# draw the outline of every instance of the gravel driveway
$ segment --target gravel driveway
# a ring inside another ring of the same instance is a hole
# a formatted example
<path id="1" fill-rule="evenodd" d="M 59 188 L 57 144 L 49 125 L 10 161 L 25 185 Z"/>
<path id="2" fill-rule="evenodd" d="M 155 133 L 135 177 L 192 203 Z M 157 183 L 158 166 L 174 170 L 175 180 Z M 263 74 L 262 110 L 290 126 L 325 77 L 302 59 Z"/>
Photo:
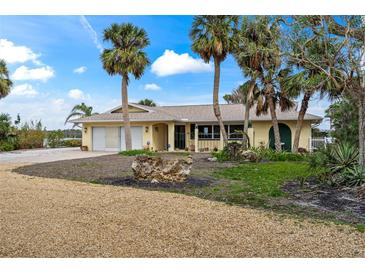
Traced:
<path id="1" fill-rule="evenodd" d="M 84 152 L 80 150 L 77 146 L 76 148 L 65 148 L 43 149 L 39 149 L 19 150 L 8 152 L 0 152 L 0 163 L 40 163 L 74 159 L 83 158 L 93 157 L 105 155 L 115 154 L 115 152 Z"/>
<path id="2" fill-rule="evenodd" d="M 0 257 L 365 257 L 365 236 L 349 226 L 344 226 L 287 219 L 278 215 L 257 210 L 233 206 L 178 194 L 149 191 L 132 188 L 90 184 L 59 179 L 33 177 L 10 172 L 15 165 L 3 163 L 0 167 Z"/>

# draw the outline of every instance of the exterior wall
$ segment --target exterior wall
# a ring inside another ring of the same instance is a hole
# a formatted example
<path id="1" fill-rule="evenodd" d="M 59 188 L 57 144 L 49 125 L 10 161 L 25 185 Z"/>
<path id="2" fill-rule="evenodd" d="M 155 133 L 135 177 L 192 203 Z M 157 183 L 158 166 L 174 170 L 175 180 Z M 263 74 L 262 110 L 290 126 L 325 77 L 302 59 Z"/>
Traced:
<path id="1" fill-rule="evenodd" d="M 173 122 L 164 123 L 158 122 L 146 122 L 142 123 L 131 123 L 131 126 L 143 126 L 143 147 L 156 150 L 161 150 L 167 142 L 169 146 L 169 151 L 175 151 L 174 145 L 175 131 L 174 133 L 175 123 Z M 249 128 L 248 134 L 250 138 L 251 145 L 257 147 L 262 142 L 264 146 L 268 147 L 269 139 L 269 131 L 272 125 L 271 121 L 256 121 L 252 122 L 252 128 Z M 113 122 L 107 122 L 103 123 L 87 123 L 83 124 L 82 133 L 82 145 L 87 146 L 89 150 L 92 150 L 92 127 L 120 127 L 124 124 Z M 309 140 L 311 136 L 311 125 L 310 121 L 303 121 L 303 126 L 300 138 L 299 146 L 308 150 L 309 148 Z M 198 151 L 212 150 L 215 148 L 222 149 L 222 144 L 221 140 L 214 139 L 216 140 L 198 140 Z M 195 140 L 190 139 L 190 123 L 186 123 L 186 147 L 190 148 L 190 145 L 195 145 Z M 293 145 L 296 121 L 278 121 L 287 125 L 288 125 L 291 131 L 292 139 L 292 143 Z M 159 127 L 159 135 L 154 134 L 153 127 L 157 126 Z"/>
<path id="2" fill-rule="evenodd" d="M 270 146 L 269 145 L 269 131 L 272 125 L 271 121 L 258 121 L 252 122 L 253 132 L 253 137 L 251 140 L 251 145 L 257 147 L 262 144 L 266 147 Z M 299 146 L 308 150 L 309 148 L 309 140 L 311 137 L 311 121 L 303 121 L 303 125 L 299 142 Z M 278 121 L 281 123 L 285 124 L 291 129 L 291 134 L 292 146 L 294 142 L 294 138 L 296 123 L 296 121 Z"/>

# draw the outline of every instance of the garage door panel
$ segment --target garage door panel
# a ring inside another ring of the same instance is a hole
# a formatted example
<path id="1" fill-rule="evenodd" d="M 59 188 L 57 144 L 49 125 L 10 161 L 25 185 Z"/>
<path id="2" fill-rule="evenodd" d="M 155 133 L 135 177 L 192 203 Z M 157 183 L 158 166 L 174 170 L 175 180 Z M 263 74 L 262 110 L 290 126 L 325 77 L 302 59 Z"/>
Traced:
<path id="1" fill-rule="evenodd" d="M 93 150 L 94 151 L 104 151 L 105 149 L 105 128 L 103 127 L 93 127 L 92 132 Z"/>
<path id="2" fill-rule="evenodd" d="M 132 126 L 131 129 L 132 148 L 133 149 L 142 149 L 143 147 L 143 130 L 142 132 L 143 127 L 139 126 Z M 120 134 L 121 145 L 121 149 L 122 151 L 126 150 L 125 139 L 125 131 L 124 127 L 121 127 Z"/>
<path id="3" fill-rule="evenodd" d="M 106 137 L 105 146 L 107 151 L 119 151 L 120 149 L 120 140 L 119 136 L 120 132 L 119 127 L 106 127 L 105 131 L 106 133 Z"/>

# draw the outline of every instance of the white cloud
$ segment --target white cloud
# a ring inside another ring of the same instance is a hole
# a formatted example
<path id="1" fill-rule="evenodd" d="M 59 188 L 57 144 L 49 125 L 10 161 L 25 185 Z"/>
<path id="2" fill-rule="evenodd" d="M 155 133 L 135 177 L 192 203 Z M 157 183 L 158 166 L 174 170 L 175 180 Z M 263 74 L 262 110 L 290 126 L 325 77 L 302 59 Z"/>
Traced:
<path id="1" fill-rule="evenodd" d="M 36 64 L 40 64 L 40 61 L 38 59 L 40 55 L 35 53 L 29 48 L 25 46 L 18 46 L 13 43 L 13 42 L 6 39 L 0 39 L 0 59 L 4 59 L 7 63 L 24 63 L 28 61 L 31 61 Z"/>
<path id="2" fill-rule="evenodd" d="M 80 16 L 80 21 L 83 27 L 88 33 L 97 49 L 101 52 L 103 51 L 103 47 L 100 42 L 99 43 L 98 37 L 96 32 L 88 21 L 84 15 Z"/>
<path id="3" fill-rule="evenodd" d="M 10 95 L 13 96 L 19 96 L 30 97 L 34 97 L 39 94 L 38 93 L 33 87 L 32 85 L 28 84 L 22 84 L 14 87 L 11 91 Z"/>
<path id="4" fill-rule="evenodd" d="M 189 73 L 195 73 L 211 71 L 213 67 L 209 64 L 207 64 L 201 59 L 195 59 L 187 53 L 180 54 L 180 55 L 176 53 L 172 50 L 167 49 L 162 56 L 156 59 L 154 63 L 152 64 L 151 71 L 158 76 L 166 76 L 178 74 Z"/>
<path id="5" fill-rule="evenodd" d="M 12 75 L 12 79 L 15 80 L 40 80 L 44 82 L 53 77 L 54 77 L 54 71 L 50 66 L 46 66 L 38 68 L 31 69 L 26 66 L 23 65 L 16 69 L 14 73 Z"/>
<path id="6" fill-rule="evenodd" d="M 86 72 L 87 68 L 86 66 L 80 66 L 82 67 L 75 68 L 73 71 L 74 73 L 81 74 L 85 72 Z"/>
<path id="7" fill-rule="evenodd" d="M 161 88 L 161 87 L 154 83 L 150 83 L 152 84 L 145 84 L 144 87 L 145 90 L 155 90 L 153 91 L 157 90 L 160 90 Z"/>
<path id="8" fill-rule="evenodd" d="M 87 98 L 82 90 L 78 89 L 71 89 L 70 91 L 69 89 L 68 95 L 70 98 L 75 99 L 85 99 Z"/>

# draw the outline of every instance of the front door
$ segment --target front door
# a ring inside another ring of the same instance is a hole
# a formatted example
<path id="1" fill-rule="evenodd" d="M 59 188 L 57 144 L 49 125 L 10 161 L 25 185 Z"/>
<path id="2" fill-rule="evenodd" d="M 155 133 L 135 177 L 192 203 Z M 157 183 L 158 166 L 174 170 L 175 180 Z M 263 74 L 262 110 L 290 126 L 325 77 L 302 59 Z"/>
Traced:
<path id="1" fill-rule="evenodd" d="M 185 135 L 185 125 L 175 125 L 175 148 L 178 149 L 184 149 L 186 148 Z"/>

